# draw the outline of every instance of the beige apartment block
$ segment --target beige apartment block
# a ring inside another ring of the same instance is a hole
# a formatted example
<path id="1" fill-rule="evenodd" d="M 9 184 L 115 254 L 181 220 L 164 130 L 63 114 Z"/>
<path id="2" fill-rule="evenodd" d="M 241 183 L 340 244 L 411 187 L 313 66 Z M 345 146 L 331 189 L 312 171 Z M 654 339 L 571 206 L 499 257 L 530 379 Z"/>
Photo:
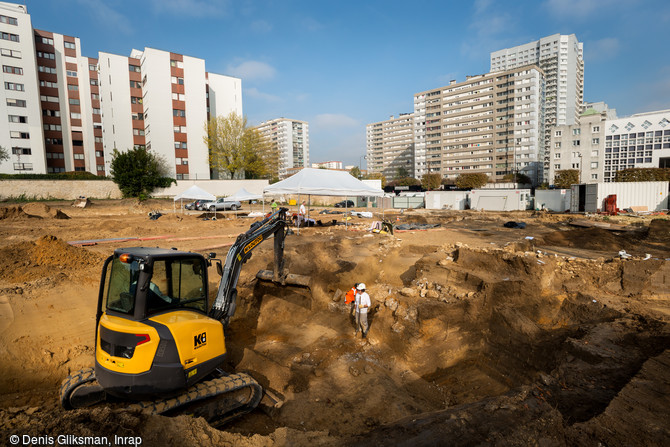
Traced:
<path id="1" fill-rule="evenodd" d="M 458 83 L 454 80 L 447 86 L 415 94 L 415 141 L 417 148 L 415 166 L 425 165 L 425 172 L 438 173 L 445 179 L 453 180 L 462 173 L 485 173 L 491 182 L 501 182 L 506 174 L 523 173 L 537 183 L 542 169 L 544 126 L 543 106 L 544 72 L 536 66 L 525 66 L 509 70 L 468 77 L 466 81 Z"/>

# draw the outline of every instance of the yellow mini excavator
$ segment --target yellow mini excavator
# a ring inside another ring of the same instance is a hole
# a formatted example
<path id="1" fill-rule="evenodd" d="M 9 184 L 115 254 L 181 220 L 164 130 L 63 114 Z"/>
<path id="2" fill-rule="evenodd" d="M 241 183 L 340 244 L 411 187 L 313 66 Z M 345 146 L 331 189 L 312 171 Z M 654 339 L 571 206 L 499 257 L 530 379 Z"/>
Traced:
<path id="1" fill-rule="evenodd" d="M 210 424 L 218 426 L 255 408 L 263 396 L 263 389 L 252 377 L 243 373 L 228 374 L 221 369 L 226 353 L 224 330 L 235 313 L 238 280 L 242 264 L 249 259 L 254 248 L 274 235 L 274 271 L 259 271 L 257 277 L 283 285 L 309 286 L 309 277 L 288 274 L 284 268 L 284 242 L 287 232 L 286 207 L 262 220 L 253 224 L 248 231 L 240 235 L 230 249 L 224 264 L 211 253 L 206 257 L 200 254 L 167 249 L 136 247 L 116 250 L 104 263 L 98 298 L 95 341 L 95 366 L 74 372 L 64 380 L 60 390 L 61 405 L 67 409 L 83 408 L 103 402 L 130 402 L 129 406 L 157 414 L 188 414 L 205 417 Z M 221 278 L 212 308 L 207 310 L 208 292 L 208 268 L 214 261 Z"/>

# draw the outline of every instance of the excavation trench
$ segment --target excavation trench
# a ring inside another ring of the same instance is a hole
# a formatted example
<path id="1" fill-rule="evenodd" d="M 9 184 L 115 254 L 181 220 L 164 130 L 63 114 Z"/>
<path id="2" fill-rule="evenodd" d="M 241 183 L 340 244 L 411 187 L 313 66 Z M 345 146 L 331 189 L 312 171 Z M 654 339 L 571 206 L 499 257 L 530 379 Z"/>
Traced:
<path id="1" fill-rule="evenodd" d="M 269 432 L 281 426 L 297 429 L 322 430 L 349 436 L 359 435 L 378 425 L 392 424 L 401 418 L 475 403 L 530 386 L 538 398 L 559 411 L 566 424 L 586 421 L 600 414 L 649 358 L 661 353 L 670 340 L 666 325 L 616 311 L 600 300 L 603 293 L 625 293 L 621 279 L 636 269 L 616 263 L 588 265 L 495 250 L 456 249 L 452 251 L 419 250 L 415 247 L 391 248 L 388 257 L 406 259 L 394 266 L 370 261 L 377 254 L 368 246 L 357 247 L 361 262 L 344 264 L 336 261 L 335 253 L 346 250 L 342 242 L 319 246 L 324 262 L 293 263 L 298 273 L 313 276 L 313 290 L 285 289 L 250 281 L 241 297 L 240 315 L 231 327 L 231 367 L 247 371 L 286 400 L 282 408 L 270 414 L 257 414 L 231 428 L 245 434 Z M 340 299 L 348 278 L 390 278 L 389 269 L 398 274 L 395 279 L 369 287 L 375 303 L 369 317 L 371 324 L 369 344 L 354 338 L 352 322 Z M 297 249 L 309 251 L 313 247 L 308 244 Z"/>

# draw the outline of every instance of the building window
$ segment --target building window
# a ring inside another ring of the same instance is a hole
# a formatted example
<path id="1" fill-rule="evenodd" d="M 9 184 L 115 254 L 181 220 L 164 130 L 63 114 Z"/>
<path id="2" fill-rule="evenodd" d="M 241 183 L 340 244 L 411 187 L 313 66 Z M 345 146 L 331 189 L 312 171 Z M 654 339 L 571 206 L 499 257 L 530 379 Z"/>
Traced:
<path id="1" fill-rule="evenodd" d="M 76 44 L 73 42 L 64 41 L 64 47 L 67 49 L 76 49 Z"/>
<path id="2" fill-rule="evenodd" d="M 555 153 L 554 156 L 555 159 L 560 159 L 561 157 L 561 153 Z"/>
<path id="3" fill-rule="evenodd" d="M 173 84 L 184 85 L 184 81 L 183 77 L 174 77 L 174 75 L 171 79 Z"/>
<path id="4" fill-rule="evenodd" d="M 555 148 L 561 148 L 561 142 L 556 142 L 555 144 Z"/>
<path id="5" fill-rule="evenodd" d="M 580 135 L 581 131 L 581 129 L 579 128 L 574 128 L 572 134 L 575 135 Z"/>
<path id="6" fill-rule="evenodd" d="M 94 137 L 94 142 L 97 143 L 101 143 L 103 142 L 103 138 L 98 136 Z"/>
<path id="7" fill-rule="evenodd" d="M 0 54 L 3 56 L 11 57 L 20 59 L 21 57 L 21 51 L 17 50 L 14 50 L 3 48 L 1 49 L 0 50 Z"/>
<path id="8" fill-rule="evenodd" d="M 129 83 L 131 88 L 142 88 L 142 84 L 138 81 L 130 80 Z"/>
<path id="9" fill-rule="evenodd" d="M 26 101 L 17 99 L 7 98 L 6 101 L 7 106 L 22 107 L 26 107 Z"/>
<path id="10" fill-rule="evenodd" d="M 6 90 L 25 91 L 24 86 L 23 84 L 7 82 L 5 82 L 5 88 Z"/>
<path id="11" fill-rule="evenodd" d="M 33 170 L 33 166 L 32 163 L 14 163 L 14 170 L 19 171 L 31 171 Z"/>
<path id="12" fill-rule="evenodd" d="M 70 98 L 69 100 L 69 104 L 72 105 L 80 105 L 80 100 L 75 98 Z"/>
<path id="13" fill-rule="evenodd" d="M 9 122 L 14 123 L 27 123 L 27 118 L 26 116 L 12 115 L 8 115 Z"/>
<path id="14" fill-rule="evenodd" d="M 104 165 L 97 165 L 96 167 L 97 171 L 99 171 L 100 172 L 105 170 Z"/>
<path id="15" fill-rule="evenodd" d="M 81 119 L 81 115 L 82 114 L 78 113 L 71 112 L 70 115 L 72 119 Z"/>
<path id="16" fill-rule="evenodd" d="M 95 156 L 99 158 L 100 158 L 104 156 L 103 151 L 95 151 Z"/>
<path id="17" fill-rule="evenodd" d="M 44 130 L 49 131 L 61 131 L 62 129 L 61 125 L 59 124 L 44 124 L 43 126 Z"/>
<path id="18" fill-rule="evenodd" d="M 89 71 L 97 71 L 97 66 L 93 64 L 89 64 Z"/>
<path id="19" fill-rule="evenodd" d="M 140 70 L 140 66 L 129 64 L 129 71 L 134 72 L 140 73 L 138 72 L 142 71 Z"/>
<path id="20" fill-rule="evenodd" d="M 8 16 L 2 15 L 0 15 L 0 23 L 4 23 L 17 26 L 18 24 L 18 22 L 16 18 Z"/>
<path id="21" fill-rule="evenodd" d="M 172 93 L 172 99 L 174 100 L 185 101 L 185 94 Z"/>
<path id="22" fill-rule="evenodd" d="M 580 146 L 580 140 L 573 140 L 573 146 Z"/>
<path id="23" fill-rule="evenodd" d="M 185 110 L 177 109 L 173 109 L 173 116 L 176 117 L 185 117 Z"/>
<path id="24" fill-rule="evenodd" d="M 592 144 L 594 145 L 598 145 L 599 143 L 599 138 L 593 138 L 592 140 Z"/>
<path id="25" fill-rule="evenodd" d="M 38 71 L 40 72 L 52 74 L 56 74 L 57 72 L 56 68 L 52 67 L 42 66 L 38 66 Z"/>
<path id="26" fill-rule="evenodd" d="M 3 72 L 12 74 L 23 75 L 23 69 L 24 68 L 5 65 L 3 65 Z"/>
<path id="27" fill-rule="evenodd" d="M 10 136 L 11 138 L 22 139 L 30 139 L 29 134 L 28 132 L 10 131 Z"/>
<path id="28" fill-rule="evenodd" d="M 143 100 L 141 97 L 137 97 L 131 96 L 131 103 L 134 104 L 142 104 Z"/>
<path id="29" fill-rule="evenodd" d="M 591 169 L 597 169 L 598 167 L 598 162 L 591 162 L 590 167 L 591 165 Z"/>
<path id="30" fill-rule="evenodd" d="M 45 52 L 38 51 L 37 54 L 38 57 L 53 60 L 55 60 L 55 53 Z"/>
<path id="31" fill-rule="evenodd" d="M 45 87 L 53 88 L 57 88 L 58 87 L 57 83 L 52 82 L 48 81 L 40 80 L 40 86 Z"/>
<path id="32" fill-rule="evenodd" d="M 143 136 L 145 135 L 145 131 L 146 130 L 142 129 L 133 128 L 133 135 L 139 136 Z"/>
<path id="33" fill-rule="evenodd" d="M 68 84 L 67 86 L 69 91 L 77 91 L 79 90 L 78 85 Z"/>
<path id="34" fill-rule="evenodd" d="M 85 154 L 78 153 L 74 153 L 73 156 L 74 159 L 77 160 L 83 160 L 85 158 L 84 155 Z"/>
<path id="35" fill-rule="evenodd" d="M 17 147 L 12 147 L 12 153 L 15 155 L 31 155 L 31 148 Z"/>
<path id="36" fill-rule="evenodd" d="M 599 132 L 600 130 L 599 126 L 593 126 L 592 131 L 594 133 Z"/>
<path id="37" fill-rule="evenodd" d="M 99 83 L 98 79 L 91 79 L 90 82 L 91 85 L 94 86 L 98 86 L 99 84 Z"/>
<path id="38" fill-rule="evenodd" d="M 66 73 L 67 76 L 70 77 L 77 77 L 77 73 L 78 72 L 74 71 L 67 70 Z"/>
<path id="39" fill-rule="evenodd" d="M 58 97 L 42 95 L 41 94 L 40 99 L 41 101 L 48 102 L 52 102 L 57 103 L 59 102 L 59 98 Z"/>
<path id="40" fill-rule="evenodd" d="M 2 32 L 0 32 L 0 38 L 2 38 L 4 40 L 19 42 L 19 36 L 14 34 Z"/>
<path id="41" fill-rule="evenodd" d="M 561 165 L 559 164 L 555 164 L 554 167 L 555 170 L 559 170 L 561 169 Z"/>
<path id="42" fill-rule="evenodd" d="M 53 39 L 44 37 L 41 37 L 41 41 L 44 45 L 45 44 L 53 46 L 54 44 L 54 43 Z"/>

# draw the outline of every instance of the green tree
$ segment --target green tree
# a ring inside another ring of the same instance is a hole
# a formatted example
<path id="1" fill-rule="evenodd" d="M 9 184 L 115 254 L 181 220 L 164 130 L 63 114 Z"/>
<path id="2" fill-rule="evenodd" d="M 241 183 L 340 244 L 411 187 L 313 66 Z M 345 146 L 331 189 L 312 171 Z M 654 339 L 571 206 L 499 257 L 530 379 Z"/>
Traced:
<path id="1" fill-rule="evenodd" d="M 513 182 L 523 184 L 532 184 L 532 179 L 525 174 L 521 173 L 509 173 L 511 174 L 506 174 L 503 178 L 503 180 L 509 182 Z"/>
<path id="2" fill-rule="evenodd" d="M 655 181 L 670 181 L 670 168 L 631 168 L 625 169 L 616 172 L 615 182 L 632 182 Z"/>
<path id="3" fill-rule="evenodd" d="M 468 174 L 461 174 L 456 178 L 455 183 L 458 188 L 463 189 L 474 189 L 483 187 L 488 181 L 488 176 L 484 173 L 470 173 Z"/>
<path id="4" fill-rule="evenodd" d="M 365 178 L 368 179 L 377 179 L 381 180 L 381 187 L 384 188 L 387 184 L 387 178 L 382 174 L 384 173 L 377 172 L 373 172 L 368 174 Z"/>
<path id="5" fill-rule="evenodd" d="M 360 179 L 361 177 L 361 172 L 359 168 L 360 167 L 355 166 L 351 168 L 349 172 L 351 175 L 357 179 Z"/>
<path id="6" fill-rule="evenodd" d="M 427 190 L 436 190 L 440 188 L 442 178 L 440 174 L 436 173 L 427 173 L 422 176 L 421 183 L 422 187 Z"/>
<path id="7" fill-rule="evenodd" d="M 7 150 L 4 147 L 0 146 L 0 163 L 9 159 L 9 154 Z"/>
<path id="8" fill-rule="evenodd" d="M 408 169 L 402 166 L 396 169 L 397 173 L 397 178 L 400 179 L 404 178 L 409 177 L 409 173 Z"/>
<path id="9" fill-rule="evenodd" d="M 400 186 L 416 186 L 421 185 L 421 181 L 415 178 L 411 177 L 405 177 L 400 179 L 396 180 L 396 184 Z"/>
<path id="10" fill-rule="evenodd" d="M 145 148 L 135 148 L 125 152 L 113 151 L 111 165 L 111 176 L 113 181 L 118 185 L 123 197 L 136 197 L 142 200 L 148 198 L 152 191 L 157 188 L 163 188 L 168 187 L 176 181 L 168 175 L 168 169 L 165 160 Z"/>
<path id="11" fill-rule="evenodd" d="M 578 184 L 580 181 L 580 171 L 575 169 L 568 170 L 557 170 L 554 179 L 554 185 L 559 188 L 569 188 L 573 184 Z"/>
<path id="12" fill-rule="evenodd" d="M 278 155 L 268 143 L 264 142 L 260 133 L 257 129 L 248 127 L 246 117 L 239 116 L 233 111 L 227 116 L 214 116 L 205 124 L 207 135 L 203 138 L 209 149 L 209 155 L 210 167 L 220 172 L 228 172 L 232 178 L 236 173 L 244 171 L 246 178 L 268 178 L 278 174 Z"/>

